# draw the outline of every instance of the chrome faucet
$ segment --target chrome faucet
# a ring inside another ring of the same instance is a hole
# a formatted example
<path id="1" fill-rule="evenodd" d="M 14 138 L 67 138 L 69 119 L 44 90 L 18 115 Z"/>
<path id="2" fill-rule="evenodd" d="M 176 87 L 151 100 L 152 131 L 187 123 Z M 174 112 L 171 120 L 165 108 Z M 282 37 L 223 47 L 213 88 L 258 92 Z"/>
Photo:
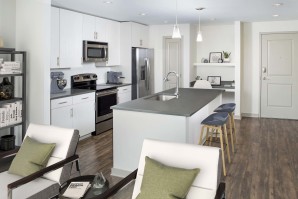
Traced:
<path id="1" fill-rule="evenodd" d="M 168 73 L 164 79 L 165 83 L 167 81 L 169 81 L 168 76 L 171 74 L 175 74 L 176 78 L 176 90 L 174 94 L 175 95 L 178 97 L 179 93 L 179 74 L 178 73 L 174 71 L 172 71 L 168 72 Z"/>

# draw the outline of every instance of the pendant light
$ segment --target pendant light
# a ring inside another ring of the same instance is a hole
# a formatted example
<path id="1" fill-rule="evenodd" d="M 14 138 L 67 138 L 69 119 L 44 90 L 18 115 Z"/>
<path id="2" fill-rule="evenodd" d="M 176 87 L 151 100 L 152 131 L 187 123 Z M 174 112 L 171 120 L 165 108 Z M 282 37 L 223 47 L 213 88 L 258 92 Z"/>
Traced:
<path id="1" fill-rule="evenodd" d="M 174 26 L 173 31 L 172 38 L 179 38 L 180 40 L 181 36 L 180 31 L 178 26 L 177 17 L 177 0 L 176 1 L 176 24 Z"/>
<path id="2" fill-rule="evenodd" d="M 199 30 L 197 34 L 197 38 L 196 41 L 198 42 L 202 42 L 203 40 L 202 33 L 200 27 L 200 13 L 199 16 Z M 202 7 L 200 8 L 196 8 L 196 10 L 200 11 L 206 9 Z"/>

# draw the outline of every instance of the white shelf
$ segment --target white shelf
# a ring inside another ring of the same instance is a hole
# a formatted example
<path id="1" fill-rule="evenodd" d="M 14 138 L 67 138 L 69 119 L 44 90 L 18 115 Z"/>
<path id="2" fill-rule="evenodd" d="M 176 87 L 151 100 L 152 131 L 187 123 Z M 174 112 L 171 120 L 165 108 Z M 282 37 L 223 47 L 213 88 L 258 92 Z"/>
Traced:
<path id="1" fill-rule="evenodd" d="M 222 67 L 220 66 L 229 67 L 235 67 L 236 64 L 234 63 L 195 63 L 192 65 L 197 66 L 215 66 Z"/>

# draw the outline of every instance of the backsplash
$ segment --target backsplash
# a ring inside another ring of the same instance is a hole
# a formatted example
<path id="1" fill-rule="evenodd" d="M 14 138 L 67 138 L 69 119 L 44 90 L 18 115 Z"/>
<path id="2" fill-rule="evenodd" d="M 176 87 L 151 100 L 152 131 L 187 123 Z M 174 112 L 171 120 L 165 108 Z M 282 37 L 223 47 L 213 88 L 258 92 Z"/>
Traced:
<path id="1" fill-rule="evenodd" d="M 72 75 L 74 75 L 84 73 L 93 73 L 97 74 L 98 80 L 97 79 L 97 84 L 104 83 L 106 83 L 107 79 L 106 74 L 108 71 L 111 71 L 111 67 L 95 67 L 94 64 L 90 63 L 91 64 L 84 64 L 84 66 L 83 67 L 64 69 L 51 69 L 51 72 L 58 71 L 60 71 L 64 73 L 64 79 L 68 80 L 67 81 L 67 86 L 64 88 L 70 88 L 71 86 L 71 81 L 70 79 Z"/>

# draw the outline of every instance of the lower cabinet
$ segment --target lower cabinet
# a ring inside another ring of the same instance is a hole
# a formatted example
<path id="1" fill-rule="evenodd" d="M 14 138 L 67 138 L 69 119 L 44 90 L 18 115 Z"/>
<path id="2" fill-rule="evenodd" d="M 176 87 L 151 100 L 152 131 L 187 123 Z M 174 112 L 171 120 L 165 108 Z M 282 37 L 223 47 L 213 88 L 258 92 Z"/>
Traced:
<path id="1" fill-rule="evenodd" d="M 118 87 L 118 104 L 125 103 L 123 102 L 131 101 L 131 87 L 130 85 L 128 86 Z"/>
<path id="2" fill-rule="evenodd" d="M 73 128 L 79 130 L 80 136 L 83 136 L 89 134 L 95 130 L 95 93 L 90 93 L 86 94 L 78 95 L 72 97 L 68 97 L 51 100 L 51 125 L 68 128 Z"/>

